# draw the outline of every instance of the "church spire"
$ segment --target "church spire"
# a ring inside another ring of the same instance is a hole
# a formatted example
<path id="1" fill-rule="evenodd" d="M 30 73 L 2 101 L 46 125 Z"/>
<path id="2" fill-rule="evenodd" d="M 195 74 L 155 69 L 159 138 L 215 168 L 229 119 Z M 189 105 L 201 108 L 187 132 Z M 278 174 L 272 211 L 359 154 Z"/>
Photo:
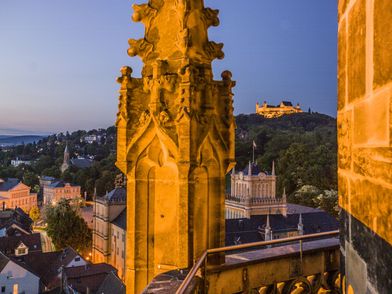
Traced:
<path id="1" fill-rule="evenodd" d="M 66 146 L 64 151 L 63 162 L 63 163 L 61 167 L 61 172 L 63 173 L 69 168 L 70 158 L 70 154 L 68 146 L 68 142 L 67 141 Z"/>

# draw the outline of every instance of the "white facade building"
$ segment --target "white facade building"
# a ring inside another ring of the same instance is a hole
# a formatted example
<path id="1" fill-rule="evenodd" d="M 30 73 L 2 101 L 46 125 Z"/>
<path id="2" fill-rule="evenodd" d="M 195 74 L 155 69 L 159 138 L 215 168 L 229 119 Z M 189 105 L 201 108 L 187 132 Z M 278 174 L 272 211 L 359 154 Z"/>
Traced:
<path id="1" fill-rule="evenodd" d="M 23 160 L 21 160 L 17 158 L 15 160 L 11 160 L 11 165 L 15 167 L 17 167 L 22 164 L 27 165 L 31 165 L 31 161 Z"/>
<path id="2" fill-rule="evenodd" d="M 37 294 L 39 293 L 40 279 L 39 277 L 29 271 L 22 265 L 0 253 L 0 293 L 22 293 Z"/>
<path id="3" fill-rule="evenodd" d="M 280 214 L 286 214 L 287 210 L 286 197 L 285 193 L 281 198 L 276 198 L 276 182 L 277 178 L 275 174 L 275 167 L 273 162 L 271 174 L 260 170 L 257 164 L 249 162 L 249 165 L 244 170 L 237 173 L 233 170 L 231 177 L 231 189 L 230 194 L 226 196 L 225 206 L 226 212 L 226 219 L 241 218 L 249 218 L 253 215 Z"/>

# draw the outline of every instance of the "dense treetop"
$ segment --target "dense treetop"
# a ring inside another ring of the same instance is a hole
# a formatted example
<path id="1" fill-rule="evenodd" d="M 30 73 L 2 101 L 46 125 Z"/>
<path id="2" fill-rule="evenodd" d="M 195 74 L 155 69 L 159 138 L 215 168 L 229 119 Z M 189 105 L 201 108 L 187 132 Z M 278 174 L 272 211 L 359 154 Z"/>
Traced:
<path id="1" fill-rule="evenodd" d="M 275 161 L 276 171 L 278 178 L 278 195 L 282 194 L 284 187 L 289 196 L 304 185 L 311 185 L 323 190 L 337 189 L 337 152 L 336 119 L 323 114 L 313 113 L 300 113 L 273 119 L 267 119 L 255 114 L 237 116 L 236 121 L 237 125 L 236 136 L 236 157 L 238 170 L 244 168 L 252 157 L 252 141 L 256 142 L 255 158 L 262 169 L 271 172 L 272 161 Z"/>

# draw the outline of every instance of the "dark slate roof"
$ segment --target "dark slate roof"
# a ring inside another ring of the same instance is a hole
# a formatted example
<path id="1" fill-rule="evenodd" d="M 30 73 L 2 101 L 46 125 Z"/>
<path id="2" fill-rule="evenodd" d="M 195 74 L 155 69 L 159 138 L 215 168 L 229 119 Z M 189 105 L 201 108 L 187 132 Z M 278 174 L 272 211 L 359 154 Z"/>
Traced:
<path id="1" fill-rule="evenodd" d="M 282 101 L 282 103 L 286 106 L 293 106 L 291 102 L 289 101 Z"/>
<path id="2" fill-rule="evenodd" d="M 22 209 L 18 208 L 14 210 L 9 209 L 5 210 L 0 210 L 0 228 L 2 228 L 6 227 L 7 229 L 14 224 L 15 224 L 24 230 L 30 233 L 31 233 L 32 224 L 33 222 L 29 216 Z"/>
<path id="3" fill-rule="evenodd" d="M 118 277 L 118 276 L 111 272 L 107 275 L 105 279 L 100 286 L 96 293 L 103 294 L 125 294 L 126 290 L 125 286 L 122 282 Z"/>
<path id="4" fill-rule="evenodd" d="M 127 212 L 126 207 L 112 222 L 112 224 L 117 225 L 115 226 L 122 228 L 120 229 L 126 230 L 127 216 Z"/>
<path id="5" fill-rule="evenodd" d="M 10 260 L 7 256 L 0 252 L 0 273 L 8 263 Z"/>
<path id="6" fill-rule="evenodd" d="M 49 176 L 44 176 L 40 177 L 41 180 L 48 181 L 55 181 L 56 179 L 56 178 Z"/>
<path id="7" fill-rule="evenodd" d="M 64 269 L 64 273 L 67 280 L 68 285 L 70 286 L 79 293 L 87 293 L 87 287 L 90 291 L 90 293 L 96 293 L 108 275 L 112 273 L 117 274 L 117 270 L 112 266 L 103 262 L 98 264 L 89 264 L 85 266 L 72 267 Z M 117 293 L 113 291 L 109 293 Z"/>
<path id="8" fill-rule="evenodd" d="M 1 223 L 3 219 L 6 219 L 7 220 L 13 217 L 14 213 L 15 213 L 14 210 L 6 209 L 8 210 L 0 210 L 0 221 Z"/>
<path id="9" fill-rule="evenodd" d="M 48 187 L 53 188 L 57 188 L 66 187 L 64 186 L 68 183 L 63 182 L 65 181 L 59 180 L 57 181 L 52 183 L 48 185 Z M 76 185 L 70 184 L 71 186 L 75 186 Z"/>
<path id="10" fill-rule="evenodd" d="M 322 210 L 320 209 L 304 206 L 296 204 L 288 203 L 287 204 L 287 214 L 299 214 L 310 213 L 315 212 L 313 213 L 322 212 Z"/>
<path id="11" fill-rule="evenodd" d="M 226 246 L 235 245 L 238 240 L 242 243 L 246 243 L 262 241 L 264 240 L 264 230 L 266 223 L 267 215 L 256 215 L 258 216 L 253 216 L 249 219 L 245 218 L 239 219 L 226 219 Z M 308 234 L 337 230 L 339 226 L 338 221 L 327 213 L 321 210 L 320 211 L 301 214 L 304 227 L 304 234 Z M 299 214 L 290 214 L 286 216 L 280 215 L 270 215 L 270 225 L 274 233 L 293 231 L 297 229 L 299 218 Z"/>
<path id="12" fill-rule="evenodd" d="M 104 196 L 105 199 L 110 202 L 122 202 L 126 201 L 126 189 L 124 188 L 115 188 Z"/>
<path id="13" fill-rule="evenodd" d="M 3 223 L 1 223 L 0 228 L 1 229 L 5 228 L 6 230 L 6 235 L 9 236 L 13 236 L 17 234 L 17 233 L 28 234 L 32 234 L 31 227 L 24 224 L 14 219 L 9 219 L 7 222 Z"/>
<path id="14" fill-rule="evenodd" d="M 188 274 L 188 270 L 174 270 L 162 273 L 154 277 L 153 279 L 147 286 L 141 294 L 152 294 L 150 293 L 159 294 L 166 294 L 171 293 L 169 294 L 175 293 L 182 283 Z M 197 289 L 197 285 L 203 283 L 199 277 L 195 276 L 196 277 L 190 281 L 189 289 Z"/>
<path id="15" fill-rule="evenodd" d="M 252 175 L 260 175 L 258 174 L 262 171 L 260 169 L 256 163 L 251 163 L 252 171 Z M 248 175 L 249 167 L 249 163 L 244 170 L 243 168 L 243 173 L 244 175 Z"/>
<path id="16" fill-rule="evenodd" d="M 58 180 L 60 181 L 56 181 L 48 185 L 48 187 L 53 188 L 57 188 L 64 187 L 65 185 L 64 181 Z"/>
<path id="17" fill-rule="evenodd" d="M 70 160 L 72 165 L 78 168 L 82 169 L 86 168 L 91 167 L 91 166 L 93 162 L 92 160 L 84 158 L 74 158 Z"/>
<path id="18" fill-rule="evenodd" d="M 0 182 L 0 191 L 8 191 L 10 190 L 19 184 L 19 179 L 13 178 L 7 178 L 2 180 L 5 182 Z"/>
<path id="19" fill-rule="evenodd" d="M 42 252 L 40 233 L 35 233 L 34 234 L 28 235 L 24 235 L 8 237 L 8 236 L 4 237 L 0 237 L 0 251 L 6 255 L 9 256 L 14 256 L 15 254 L 15 249 L 22 243 L 28 247 L 29 249 L 29 253 L 32 252 Z"/>
<path id="20" fill-rule="evenodd" d="M 41 253 L 43 252 L 35 252 L 22 257 L 21 262 L 30 268 L 39 277 L 44 285 L 50 289 L 54 289 L 60 286 L 60 280 L 58 276 L 60 271 L 58 270 L 63 266 L 67 266 L 73 259 L 79 255 L 76 251 L 69 247 L 61 251 Z"/>

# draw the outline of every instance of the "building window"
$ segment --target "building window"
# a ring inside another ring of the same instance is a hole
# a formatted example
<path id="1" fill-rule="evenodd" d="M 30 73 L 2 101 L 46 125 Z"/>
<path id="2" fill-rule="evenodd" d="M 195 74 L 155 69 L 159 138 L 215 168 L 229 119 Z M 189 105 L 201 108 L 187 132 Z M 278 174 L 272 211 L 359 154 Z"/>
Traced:
<path id="1" fill-rule="evenodd" d="M 124 250 L 122 250 L 121 257 L 124 258 Z"/>
<path id="2" fill-rule="evenodd" d="M 75 259 L 75 263 L 76 262 L 80 261 L 80 257 L 76 257 Z"/>
<path id="3" fill-rule="evenodd" d="M 2 286 L 1 289 L 1 293 L 5 293 L 6 291 L 6 286 Z"/>
<path id="4" fill-rule="evenodd" d="M 18 255 L 22 255 L 26 254 L 26 249 L 24 248 L 20 248 L 16 251 L 18 251 Z"/>

